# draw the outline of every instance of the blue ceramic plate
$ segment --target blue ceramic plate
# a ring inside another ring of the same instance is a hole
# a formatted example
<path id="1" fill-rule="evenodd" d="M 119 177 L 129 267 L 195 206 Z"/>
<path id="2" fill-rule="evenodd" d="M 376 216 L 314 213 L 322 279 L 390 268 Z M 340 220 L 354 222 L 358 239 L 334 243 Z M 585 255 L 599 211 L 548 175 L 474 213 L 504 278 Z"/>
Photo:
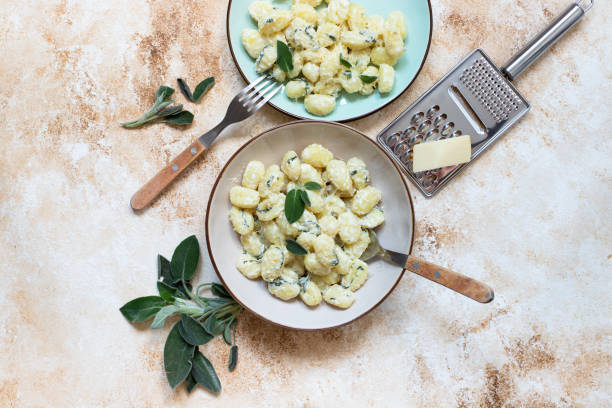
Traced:
<path id="1" fill-rule="evenodd" d="M 354 2 L 365 7 L 368 16 L 377 14 L 385 18 L 391 11 L 398 10 L 402 11 L 406 18 L 408 36 L 405 42 L 405 53 L 395 66 L 396 74 L 394 89 L 388 94 L 382 95 L 375 91 L 371 96 L 351 95 L 341 92 L 335 111 L 324 117 L 313 116 L 304 109 L 303 100 L 295 101 L 288 98 L 284 93 L 276 95 L 270 102 L 273 107 L 293 117 L 305 119 L 315 119 L 341 122 L 353 120 L 366 116 L 382 108 L 400 96 L 412 83 L 422 68 L 430 46 L 432 27 L 432 15 L 429 0 L 358 0 Z M 241 33 L 244 28 L 257 28 L 248 12 L 248 6 L 254 0 L 230 0 L 228 7 L 227 24 L 227 36 L 232 54 L 238 68 L 245 81 L 251 82 L 259 76 L 255 70 L 255 62 L 245 51 L 241 42 Z M 288 0 L 272 0 L 273 5 L 279 8 L 289 8 L 292 2 Z"/>

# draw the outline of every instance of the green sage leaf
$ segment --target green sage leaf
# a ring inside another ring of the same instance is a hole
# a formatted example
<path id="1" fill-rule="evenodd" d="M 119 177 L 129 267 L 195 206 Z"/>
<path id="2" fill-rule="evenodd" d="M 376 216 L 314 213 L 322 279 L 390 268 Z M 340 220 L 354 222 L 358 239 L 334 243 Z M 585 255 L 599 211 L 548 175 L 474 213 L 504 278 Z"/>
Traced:
<path id="1" fill-rule="evenodd" d="M 217 309 L 223 306 L 231 304 L 235 302 L 233 298 L 208 298 L 206 303 L 207 305 L 206 311 Z"/>
<path id="2" fill-rule="evenodd" d="M 209 342 L 213 338 L 198 321 L 188 315 L 182 314 L 181 319 L 179 327 L 179 331 L 184 340 L 189 344 L 196 346 L 203 345 Z"/>
<path id="3" fill-rule="evenodd" d="M 311 204 L 308 194 L 305 190 L 300 190 L 299 189 L 301 198 L 305 205 L 309 206 L 310 208 Z"/>
<path id="4" fill-rule="evenodd" d="M 277 63 L 280 68 L 286 73 L 287 73 L 293 70 L 292 54 L 288 46 L 283 42 L 277 39 Z"/>
<path id="5" fill-rule="evenodd" d="M 295 241 L 291 239 L 286 239 L 286 247 L 288 251 L 295 255 L 306 255 L 308 254 L 307 250 L 300 245 L 300 244 Z"/>
<path id="6" fill-rule="evenodd" d="M 199 83 L 196 87 L 193 93 L 192 97 L 192 101 L 197 103 L 202 97 L 204 95 L 211 89 L 215 82 L 215 81 L 214 77 L 209 77 Z"/>
<path id="7" fill-rule="evenodd" d="M 221 391 L 221 383 L 212 365 L 208 359 L 198 351 L 196 351 L 193 360 L 193 367 L 192 374 L 197 383 L 213 392 L 217 393 Z"/>
<path id="8" fill-rule="evenodd" d="M 162 308 L 159 311 L 156 315 L 151 325 L 151 329 L 157 329 L 162 328 L 164 324 L 166 319 L 170 316 L 178 312 L 180 308 L 174 305 L 170 305 Z"/>
<path id="9" fill-rule="evenodd" d="M 236 368 L 238 356 L 238 347 L 237 345 L 233 345 L 230 350 L 228 365 L 228 369 L 231 373 Z"/>
<path id="10" fill-rule="evenodd" d="M 220 297 L 231 298 L 233 298 L 231 296 L 223 285 L 218 283 L 212 283 L 211 288 L 211 292 L 215 295 Z"/>
<path id="11" fill-rule="evenodd" d="M 165 283 L 172 283 L 174 280 L 171 271 L 170 261 L 161 255 L 158 254 L 158 279 L 162 278 Z"/>
<path id="12" fill-rule="evenodd" d="M 352 64 L 348 61 L 343 58 L 342 54 L 341 53 L 339 57 L 340 59 L 340 63 L 347 68 L 352 68 Z"/>
<path id="13" fill-rule="evenodd" d="M 164 86 L 160 86 L 156 92 L 155 97 L 155 102 L 160 102 L 169 100 L 169 99 L 172 95 L 174 93 L 174 89 L 170 87 Z"/>
<path id="14" fill-rule="evenodd" d="M 182 280 L 189 281 L 195 273 L 199 259 L 200 251 L 198 240 L 194 235 L 192 235 L 181 242 L 175 250 L 172 256 L 171 263 L 171 269 L 175 282 Z"/>
<path id="15" fill-rule="evenodd" d="M 183 283 L 179 281 L 180 282 L 178 282 L 174 284 L 177 290 L 177 291 L 175 296 L 180 297 L 185 299 L 189 299 L 190 298 L 189 293 L 190 292 L 187 292 L 192 290 L 192 286 L 189 282 L 185 282 L 185 286 L 187 287 L 187 291 L 183 285 Z"/>
<path id="16" fill-rule="evenodd" d="M 166 283 L 162 281 L 158 281 L 157 284 L 157 288 L 160 295 L 162 299 L 163 299 L 167 302 L 171 302 L 177 294 L 177 289 L 173 286 Z"/>
<path id="17" fill-rule="evenodd" d="M 180 90 L 183 94 L 188 100 L 193 101 L 193 95 L 187 83 L 181 78 L 177 78 L 177 82 Z"/>
<path id="18" fill-rule="evenodd" d="M 293 189 L 287 193 L 285 201 L 285 205 L 284 209 L 286 218 L 290 224 L 296 222 L 302 215 L 305 209 L 303 199 L 302 201 L 301 193 L 299 189 Z"/>
<path id="19" fill-rule="evenodd" d="M 231 333 L 232 325 L 230 324 L 226 324 L 224 329 L 223 332 L 223 338 L 225 342 L 229 345 L 232 345 Z"/>
<path id="20" fill-rule="evenodd" d="M 360 78 L 364 83 L 369 84 L 377 80 L 379 78 L 376 76 L 360 75 Z"/>
<path id="21" fill-rule="evenodd" d="M 308 190 L 313 191 L 321 190 L 322 188 L 322 186 L 316 182 L 310 181 L 306 183 L 305 183 L 304 187 Z"/>
<path id="22" fill-rule="evenodd" d="M 222 333 L 224 329 L 224 327 L 223 323 L 219 322 L 214 314 L 211 314 L 206 320 L 204 324 L 204 328 L 205 328 L 207 332 L 213 336 L 215 336 Z"/>
<path id="23" fill-rule="evenodd" d="M 187 125 L 192 123 L 194 116 L 191 112 L 187 111 L 182 111 L 175 114 L 168 116 L 164 117 L 161 122 L 174 124 L 177 125 Z"/>
<path id="24" fill-rule="evenodd" d="M 180 105 L 170 106 L 165 108 L 156 113 L 155 117 L 156 116 L 163 119 L 163 122 L 166 118 L 171 117 L 181 112 L 183 108 L 183 105 L 179 104 Z"/>
<path id="25" fill-rule="evenodd" d="M 129 322 L 142 322 L 154 317 L 161 309 L 165 305 L 165 301 L 161 297 L 155 296 L 148 296 L 134 299 L 120 308 L 120 311 Z"/>
<path id="26" fill-rule="evenodd" d="M 192 372 L 190 372 L 186 379 L 186 388 L 188 393 L 192 393 L 191 392 L 195 387 L 197 384 L 196 380 L 193 377 Z"/>
<path id="27" fill-rule="evenodd" d="M 178 329 L 179 323 L 177 323 L 171 330 L 166 341 L 164 348 L 164 365 L 167 378 L 171 387 L 174 388 L 183 382 L 189 374 L 192 368 L 192 359 L 195 351 L 195 347 L 185 342 L 181 336 Z"/>

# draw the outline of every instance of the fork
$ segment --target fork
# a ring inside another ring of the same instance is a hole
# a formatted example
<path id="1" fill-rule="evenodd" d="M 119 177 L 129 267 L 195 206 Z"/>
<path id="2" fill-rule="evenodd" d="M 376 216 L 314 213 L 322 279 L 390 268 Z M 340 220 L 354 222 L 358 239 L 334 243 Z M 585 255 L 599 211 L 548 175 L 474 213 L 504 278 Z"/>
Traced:
<path id="1" fill-rule="evenodd" d="M 130 204 L 133 210 L 141 210 L 148 206 L 173 180 L 193 163 L 213 142 L 220 133 L 228 126 L 248 118 L 256 112 L 284 87 L 269 76 L 262 75 L 249 85 L 240 91 L 232 100 L 222 121 L 212 129 L 197 139 L 134 194 L 131 199 Z"/>

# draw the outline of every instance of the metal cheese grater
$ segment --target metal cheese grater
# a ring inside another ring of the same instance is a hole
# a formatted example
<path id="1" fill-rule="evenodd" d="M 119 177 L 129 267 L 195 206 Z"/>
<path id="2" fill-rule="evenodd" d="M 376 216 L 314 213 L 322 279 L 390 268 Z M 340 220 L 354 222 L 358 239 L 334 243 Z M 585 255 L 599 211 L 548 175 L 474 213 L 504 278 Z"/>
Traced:
<path id="1" fill-rule="evenodd" d="M 386 149 L 426 197 L 431 197 L 439 191 L 470 163 L 416 173 L 412 171 L 413 146 L 419 143 L 444 139 L 462 135 L 471 135 L 472 161 L 530 110 L 529 104 L 510 82 L 518 76 L 592 8 L 594 0 L 587 0 L 584 5 L 582 0 L 569 7 L 520 51 L 500 70 L 481 49 L 474 50 L 439 81 L 402 113 L 377 136 L 378 143 Z"/>

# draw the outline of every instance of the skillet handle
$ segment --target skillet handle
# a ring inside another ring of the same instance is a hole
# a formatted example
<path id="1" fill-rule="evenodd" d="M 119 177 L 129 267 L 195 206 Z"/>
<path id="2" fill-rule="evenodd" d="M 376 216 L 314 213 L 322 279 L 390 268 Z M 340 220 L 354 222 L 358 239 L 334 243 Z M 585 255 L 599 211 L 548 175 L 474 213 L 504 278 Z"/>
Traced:
<path id="1" fill-rule="evenodd" d="M 492 301 L 494 297 L 494 291 L 488 285 L 464 275 L 458 273 L 415 257 L 411 255 L 409 255 L 404 268 L 408 270 L 466 296 L 481 303 L 488 303 Z"/>

